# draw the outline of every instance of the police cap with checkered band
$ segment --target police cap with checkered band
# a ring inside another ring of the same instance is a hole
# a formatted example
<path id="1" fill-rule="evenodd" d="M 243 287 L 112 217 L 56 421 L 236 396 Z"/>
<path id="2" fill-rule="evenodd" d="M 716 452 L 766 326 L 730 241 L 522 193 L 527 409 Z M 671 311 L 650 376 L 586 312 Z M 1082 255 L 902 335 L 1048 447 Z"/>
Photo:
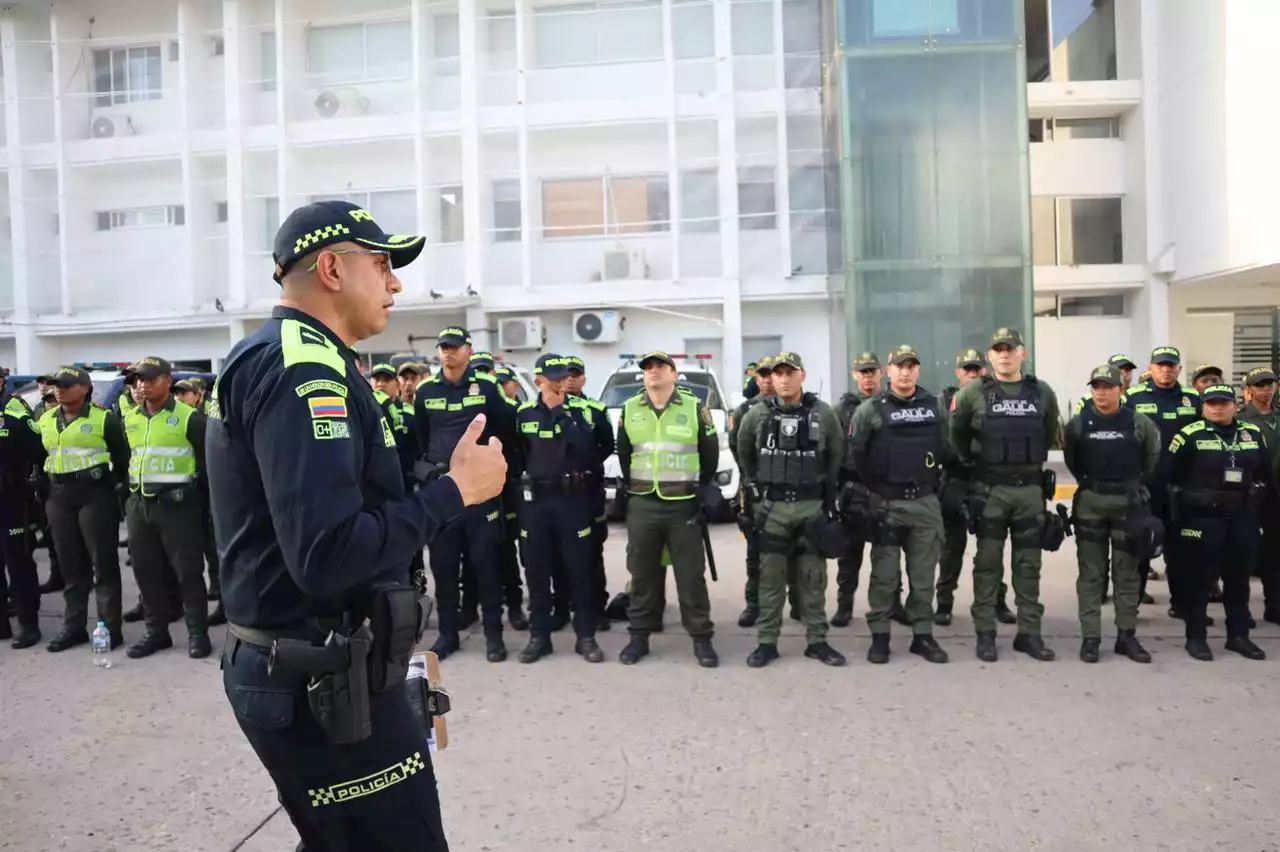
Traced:
<path id="1" fill-rule="evenodd" d="M 400 268 L 414 261 L 423 250 L 425 237 L 385 233 L 373 219 L 371 213 L 348 201 L 331 200 L 311 203 L 294 210 L 281 225 L 274 240 L 273 259 L 275 264 L 273 278 L 279 284 L 299 259 L 331 245 L 342 242 L 353 242 L 373 250 L 387 251 L 392 268 Z"/>

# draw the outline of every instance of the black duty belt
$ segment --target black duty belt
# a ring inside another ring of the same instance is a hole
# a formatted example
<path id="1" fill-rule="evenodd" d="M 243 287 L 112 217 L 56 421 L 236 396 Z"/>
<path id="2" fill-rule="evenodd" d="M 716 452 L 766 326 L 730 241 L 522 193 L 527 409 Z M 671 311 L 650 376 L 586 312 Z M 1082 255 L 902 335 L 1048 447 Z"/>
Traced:
<path id="1" fill-rule="evenodd" d="M 1137 479 L 1129 481 L 1087 481 L 1080 484 L 1080 489 L 1090 491 L 1103 496 L 1125 496 L 1135 491 L 1141 485 Z"/>
<path id="2" fill-rule="evenodd" d="M 49 473 L 49 479 L 52 484 L 60 485 L 83 484 L 100 484 L 114 486 L 114 482 L 106 466 L 99 466 L 90 469 L 68 473 Z"/>
<path id="3" fill-rule="evenodd" d="M 765 487 L 764 495 L 767 499 L 777 502 L 796 502 L 806 500 L 822 500 L 824 495 L 822 484 L 803 485 L 794 487 L 773 484 Z"/>
<path id="4" fill-rule="evenodd" d="M 1043 472 L 1038 470 L 1033 472 L 1021 473 L 1010 473 L 995 471 L 986 471 L 979 474 L 978 481 L 989 486 L 1024 487 L 1041 487 L 1043 482 Z"/>
<path id="5" fill-rule="evenodd" d="M 916 500 L 937 494 L 937 487 L 934 483 L 894 484 L 884 483 L 871 486 L 871 491 L 887 500 Z"/>
<path id="6" fill-rule="evenodd" d="M 265 631 L 228 622 L 227 626 L 230 633 L 244 643 L 265 651 L 270 651 L 275 640 L 283 638 L 305 641 L 311 641 L 312 637 L 311 632 L 305 629 Z"/>
<path id="7" fill-rule="evenodd" d="M 1184 489 L 1180 495 L 1180 500 L 1183 505 L 1191 507 L 1202 508 L 1236 510 L 1244 506 L 1247 498 L 1246 493 L 1238 491 L 1224 491 L 1209 489 Z"/>
<path id="8" fill-rule="evenodd" d="M 595 486 L 595 476 L 589 472 L 581 472 L 564 475 L 553 479 L 538 478 L 526 480 L 525 484 L 533 497 L 586 493 Z"/>

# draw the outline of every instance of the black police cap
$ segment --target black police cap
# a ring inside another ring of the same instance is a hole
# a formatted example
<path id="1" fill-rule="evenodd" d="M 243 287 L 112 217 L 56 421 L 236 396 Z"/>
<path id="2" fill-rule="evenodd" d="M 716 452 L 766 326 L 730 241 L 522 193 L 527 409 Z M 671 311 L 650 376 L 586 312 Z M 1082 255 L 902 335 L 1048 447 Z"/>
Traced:
<path id="1" fill-rule="evenodd" d="M 423 236 L 389 235 L 378 226 L 369 212 L 350 202 L 331 200 L 311 203 L 296 209 L 288 216 L 278 230 L 274 241 L 273 256 L 275 263 L 273 279 L 280 283 L 300 258 L 331 245 L 342 242 L 354 242 L 371 249 L 387 252 L 393 269 L 403 267 L 417 258 L 426 243 Z"/>

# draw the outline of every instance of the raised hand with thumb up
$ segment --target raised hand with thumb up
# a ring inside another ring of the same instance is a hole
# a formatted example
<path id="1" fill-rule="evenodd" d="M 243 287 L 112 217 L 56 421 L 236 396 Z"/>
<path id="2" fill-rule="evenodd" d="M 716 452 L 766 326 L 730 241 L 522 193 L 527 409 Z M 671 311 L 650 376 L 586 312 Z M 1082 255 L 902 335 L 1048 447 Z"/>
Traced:
<path id="1" fill-rule="evenodd" d="M 472 421 L 456 445 L 451 456 L 448 476 L 453 479 L 466 506 L 476 505 L 498 497 L 506 484 L 507 466 L 501 442 L 496 438 L 491 438 L 485 446 L 478 443 L 485 429 L 486 416 L 480 413 Z"/>

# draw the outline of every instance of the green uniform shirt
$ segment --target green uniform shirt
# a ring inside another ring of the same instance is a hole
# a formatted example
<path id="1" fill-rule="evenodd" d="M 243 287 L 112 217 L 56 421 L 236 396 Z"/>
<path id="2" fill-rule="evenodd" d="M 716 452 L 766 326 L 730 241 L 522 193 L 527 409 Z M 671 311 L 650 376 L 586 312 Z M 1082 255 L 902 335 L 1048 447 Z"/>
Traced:
<path id="1" fill-rule="evenodd" d="M 982 379 L 974 379 L 961 388 L 953 399 L 950 421 L 951 444 L 961 462 L 967 466 L 975 462 L 975 450 L 973 443 L 981 434 L 986 411 L 986 403 Z M 1059 404 L 1055 393 L 1048 383 L 1037 378 L 1038 390 L 1044 406 L 1043 419 L 1045 431 L 1045 445 L 1048 450 L 1061 449 L 1063 444 Z M 1015 474 L 1039 470 L 1043 466 L 1038 464 L 1000 465 L 1001 469 Z M 1013 382 L 1000 382 L 1002 388 L 1008 394 L 1014 395 L 1020 393 L 1022 381 Z"/>
<path id="2" fill-rule="evenodd" d="M 1143 476 L 1149 476 L 1155 471 L 1159 463 L 1162 449 L 1160 431 L 1153 421 L 1145 415 L 1135 413 L 1135 437 L 1140 445 L 1142 454 L 1141 467 Z M 1069 470 L 1079 482 L 1082 478 L 1082 473 L 1078 468 L 1078 448 L 1082 432 L 1082 416 L 1078 413 L 1070 419 L 1064 431 L 1064 460 Z M 1114 415 L 1098 415 L 1104 417 L 1116 417 L 1123 408 L 1123 403 L 1121 407 Z"/>
<path id="3" fill-rule="evenodd" d="M 845 460 L 845 437 L 839 418 L 830 405 L 819 399 L 813 398 L 813 408 L 818 412 L 821 435 L 821 455 L 819 466 L 824 472 L 824 482 L 835 483 L 839 481 L 841 469 Z M 765 405 L 756 405 L 749 409 L 739 430 L 738 436 L 739 462 L 744 477 L 749 480 L 756 479 L 759 467 L 759 430 L 770 408 Z M 802 407 L 800 402 L 784 403 L 779 400 L 778 404 L 782 413 L 790 412 Z"/>

